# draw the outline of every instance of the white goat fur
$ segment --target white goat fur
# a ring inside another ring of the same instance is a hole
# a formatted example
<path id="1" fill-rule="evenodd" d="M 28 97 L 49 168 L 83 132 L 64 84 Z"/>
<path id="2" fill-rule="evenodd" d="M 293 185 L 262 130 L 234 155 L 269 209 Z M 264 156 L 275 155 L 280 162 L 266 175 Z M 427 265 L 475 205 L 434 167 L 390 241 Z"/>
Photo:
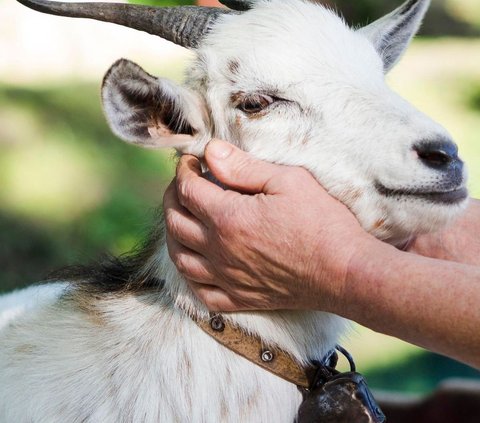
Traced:
<path id="1" fill-rule="evenodd" d="M 330 193 L 349 206 L 366 230 L 391 243 L 404 242 L 409 236 L 444 226 L 463 210 L 466 203 L 443 205 L 408 197 L 402 199 L 382 196 L 374 187 L 377 181 L 393 189 L 436 189 L 441 183 L 436 172 L 420 164 L 410 148 L 421 139 L 448 137 L 446 131 L 389 90 L 384 80 L 384 64 L 373 44 L 375 26 L 355 32 L 331 11 L 313 3 L 296 0 L 277 0 L 261 3 L 248 13 L 224 17 L 202 44 L 188 76 L 185 90 L 159 79 L 157 83 L 164 93 L 167 88 L 182 106 L 183 118 L 196 129 L 196 135 L 176 147 L 181 151 L 200 155 L 211 137 L 227 139 L 261 159 L 308 168 Z M 62 294 L 75 291 L 76 287 L 67 283 L 41 287 L 31 295 L 41 295 L 35 307 L 29 306 L 14 318 L 5 316 L 13 309 L 0 303 L 0 312 L 4 322 L 0 337 L 0 423 L 55 422 L 292 422 L 302 398 L 296 386 L 255 366 L 218 344 L 195 325 L 189 313 L 206 319 L 208 312 L 195 298 L 169 258 L 164 242 L 160 239 L 157 251 L 144 268 L 166 282 L 159 292 L 99 296 L 87 301 L 82 293 L 65 299 Z M 240 313 L 227 316 L 234 323 L 291 353 L 298 361 L 320 360 L 338 341 L 347 323 L 342 318 L 321 312 L 280 311 L 272 313 Z M 230 105 L 232 92 L 273 91 L 290 102 L 278 104 L 260 119 L 250 119 Z M 107 82 L 104 89 L 105 110 L 114 130 L 125 138 L 130 138 L 115 116 L 122 99 L 115 100 L 115 88 Z M 424 2 L 411 34 L 416 30 L 429 1 Z M 238 78 L 231 74 L 231 60 L 238 60 Z M 116 110 L 109 102 L 117 102 Z"/>

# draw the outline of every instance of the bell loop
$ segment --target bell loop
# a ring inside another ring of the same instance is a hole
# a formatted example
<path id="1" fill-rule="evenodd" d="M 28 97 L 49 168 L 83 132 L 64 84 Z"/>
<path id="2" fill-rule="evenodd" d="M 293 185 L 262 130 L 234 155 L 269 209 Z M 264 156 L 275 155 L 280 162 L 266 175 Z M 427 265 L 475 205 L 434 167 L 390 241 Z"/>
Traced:
<path id="1" fill-rule="evenodd" d="M 337 345 L 336 348 L 336 350 L 340 352 L 348 361 L 350 366 L 351 372 L 356 372 L 356 366 L 353 358 L 351 354 L 345 349 L 339 345 Z"/>

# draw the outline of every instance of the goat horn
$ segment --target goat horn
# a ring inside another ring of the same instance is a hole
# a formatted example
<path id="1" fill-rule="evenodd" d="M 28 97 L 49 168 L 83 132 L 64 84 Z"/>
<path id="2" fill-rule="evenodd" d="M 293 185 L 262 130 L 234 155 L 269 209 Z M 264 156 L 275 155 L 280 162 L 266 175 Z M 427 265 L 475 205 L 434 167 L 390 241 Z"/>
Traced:
<path id="1" fill-rule="evenodd" d="M 39 12 L 61 16 L 93 19 L 118 24 L 153 34 L 187 48 L 196 48 L 202 39 L 213 26 L 215 22 L 221 15 L 237 13 L 232 11 L 216 8 L 189 6 L 159 8 L 139 5 L 115 3 L 74 3 L 43 0 L 17 0 L 22 4 Z"/>
<path id="2" fill-rule="evenodd" d="M 254 0 L 219 0 L 222 4 L 233 10 L 240 11 L 246 11 L 252 8 L 254 5 L 256 1 Z"/>

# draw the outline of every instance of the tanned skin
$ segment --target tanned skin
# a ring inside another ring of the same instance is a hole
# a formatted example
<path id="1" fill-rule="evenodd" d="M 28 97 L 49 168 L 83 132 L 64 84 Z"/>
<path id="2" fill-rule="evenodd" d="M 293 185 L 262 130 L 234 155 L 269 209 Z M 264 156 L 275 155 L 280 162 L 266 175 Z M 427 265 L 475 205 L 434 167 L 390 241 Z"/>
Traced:
<path id="1" fill-rule="evenodd" d="M 239 192 L 224 190 L 202 178 L 200 162 L 192 156 L 183 156 L 177 168 L 177 177 L 165 194 L 164 203 L 170 255 L 197 295 L 213 311 L 225 311 L 292 309 L 310 309 L 328 311 L 355 321 L 376 331 L 393 336 L 480 368 L 480 201 L 472 199 L 464 216 L 441 232 L 419 237 L 411 243 L 407 251 L 401 251 L 376 239 L 364 231 L 350 211 L 327 193 L 307 171 L 259 161 L 229 144 L 215 140 L 207 147 L 205 159 L 210 170 L 219 181 Z"/>

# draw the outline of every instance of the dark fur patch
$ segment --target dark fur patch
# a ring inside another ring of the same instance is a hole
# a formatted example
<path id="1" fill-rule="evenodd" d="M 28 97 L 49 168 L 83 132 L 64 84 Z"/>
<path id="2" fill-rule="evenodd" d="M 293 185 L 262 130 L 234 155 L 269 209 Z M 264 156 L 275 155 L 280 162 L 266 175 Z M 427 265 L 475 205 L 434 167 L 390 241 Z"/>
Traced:
<path id="1" fill-rule="evenodd" d="M 157 102 L 151 114 L 153 120 L 154 126 L 159 126 L 164 125 L 173 133 L 179 134 L 194 135 L 196 131 L 194 129 L 182 116 L 182 114 L 175 102 L 175 101 L 165 96 L 157 97 Z"/>
<path id="2" fill-rule="evenodd" d="M 146 85 L 148 91 L 133 90 L 129 87 L 128 82 L 124 83 L 121 82 L 117 84 L 117 88 L 124 101 L 134 110 L 131 121 L 135 122 L 136 127 L 141 128 L 141 133 L 137 134 L 148 136 L 148 127 L 158 127 L 163 126 L 169 129 L 172 133 L 181 134 L 194 135 L 195 132 L 191 125 L 182 118 L 182 114 L 177 105 L 175 100 L 165 95 L 155 86 Z"/>
<path id="3" fill-rule="evenodd" d="M 116 82 L 115 86 L 125 102 L 131 107 L 137 107 L 140 105 L 148 105 L 150 106 L 155 103 L 156 91 L 155 86 L 151 84 L 145 84 L 143 80 L 137 78 L 134 80 L 121 80 Z M 132 81 L 142 83 L 142 89 L 135 89 L 130 85 Z"/>

